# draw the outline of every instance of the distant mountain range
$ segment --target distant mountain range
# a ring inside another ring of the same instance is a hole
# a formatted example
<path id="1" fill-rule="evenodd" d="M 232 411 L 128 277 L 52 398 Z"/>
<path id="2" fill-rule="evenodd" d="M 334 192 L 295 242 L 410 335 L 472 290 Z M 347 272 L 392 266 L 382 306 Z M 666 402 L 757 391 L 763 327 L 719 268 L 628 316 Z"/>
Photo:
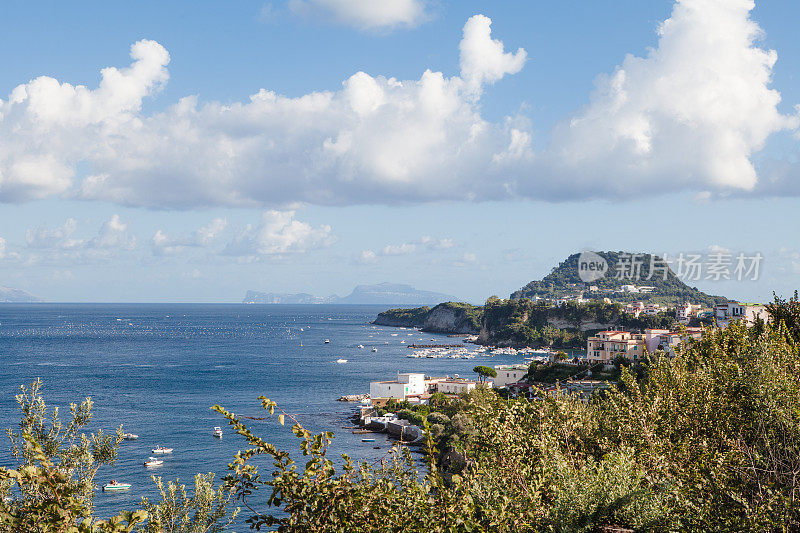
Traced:
<path id="1" fill-rule="evenodd" d="M 0 303 L 25 303 L 42 302 L 43 300 L 23 290 L 7 287 L 0 286 Z"/>
<path id="2" fill-rule="evenodd" d="M 270 293 L 248 290 L 242 302 L 248 304 L 362 304 L 419 306 L 436 304 L 443 301 L 452 301 L 458 299 L 451 295 L 429 291 L 418 290 L 408 285 L 388 283 L 382 283 L 374 285 L 358 285 L 348 296 L 342 297 L 336 296 L 322 297 L 304 293 L 291 294 L 279 293 Z"/>

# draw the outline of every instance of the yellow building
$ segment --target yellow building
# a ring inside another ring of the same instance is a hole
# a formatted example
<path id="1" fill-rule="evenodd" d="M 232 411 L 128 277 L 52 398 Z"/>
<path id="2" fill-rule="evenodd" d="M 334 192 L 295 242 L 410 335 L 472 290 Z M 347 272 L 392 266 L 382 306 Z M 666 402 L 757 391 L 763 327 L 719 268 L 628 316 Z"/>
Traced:
<path id="1" fill-rule="evenodd" d="M 587 342 L 587 358 L 589 362 L 603 362 L 607 363 L 620 356 L 630 360 L 637 360 L 642 357 L 645 351 L 645 335 L 641 334 L 633 334 L 629 332 L 608 330 L 599 332 L 596 336 L 590 337 Z"/>

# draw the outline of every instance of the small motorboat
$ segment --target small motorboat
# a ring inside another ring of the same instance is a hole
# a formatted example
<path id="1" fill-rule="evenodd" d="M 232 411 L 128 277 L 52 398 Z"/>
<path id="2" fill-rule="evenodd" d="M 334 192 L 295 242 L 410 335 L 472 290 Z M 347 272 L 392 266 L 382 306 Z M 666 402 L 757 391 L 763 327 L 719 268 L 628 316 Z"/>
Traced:
<path id="1" fill-rule="evenodd" d="M 223 434 L 222 429 L 219 427 L 214 427 L 213 430 L 212 435 L 217 438 L 221 438 Z"/>
<path id="2" fill-rule="evenodd" d="M 340 358 L 336 360 L 336 363 L 340 364 L 344 364 L 348 362 L 348 361 L 349 360 Z"/>
<path id="3" fill-rule="evenodd" d="M 110 480 L 112 481 L 102 487 L 102 490 L 110 492 L 117 491 L 129 490 L 131 488 L 131 484 L 127 483 L 121 483 L 114 480 Z"/>
<path id="4" fill-rule="evenodd" d="M 372 350 L 372 352 L 376 352 L 378 351 L 376 347 L 373 347 Z"/>
<path id="5" fill-rule="evenodd" d="M 331 343 L 330 339 L 325 339 L 324 342 L 324 344 L 329 344 Z"/>
<path id="6" fill-rule="evenodd" d="M 364 346 L 360 344 L 357 346 L 357 348 L 362 349 L 364 349 Z"/>
<path id="7" fill-rule="evenodd" d="M 152 449 L 152 452 L 156 454 L 170 454 L 173 452 L 173 448 L 166 448 L 159 445 L 155 447 L 157 448 Z"/>
<path id="8" fill-rule="evenodd" d="M 163 460 L 157 458 L 151 457 L 148 460 L 143 463 L 145 467 L 153 467 L 162 466 L 163 464 Z"/>
<path id="9" fill-rule="evenodd" d="M 140 437 L 136 434 L 130 433 L 126 433 L 122 435 L 125 440 L 136 440 Z"/>
<path id="10" fill-rule="evenodd" d="M 362 438 L 362 442 L 375 442 L 375 438 Z"/>

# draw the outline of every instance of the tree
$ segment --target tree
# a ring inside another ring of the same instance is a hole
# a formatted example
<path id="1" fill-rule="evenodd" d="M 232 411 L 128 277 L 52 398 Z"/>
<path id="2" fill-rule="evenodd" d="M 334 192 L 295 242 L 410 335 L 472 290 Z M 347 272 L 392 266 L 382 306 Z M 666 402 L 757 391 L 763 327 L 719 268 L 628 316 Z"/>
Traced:
<path id="1" fill-rule="evenodd" d="M 93 402 L 88 396 L 81 404 L 70 403 L 70 418 L 66 423 L 61 420 L 58 408 L 48 409 L 41 392 L 42 382 L 38 379 L 28 387 L 20 386 L 20 393 L 15 398 L 22 416 L 18 431 L 6 430 L 11 443 L 11 453 L 21 469 L 41 461 L 38 455 L 38 448 L 55 469 L 70 473 L 68 483 L 73 486 L 75 493 L 91 513 L 95 488 L 94 479 L 101 466 L 114 464 L 119 446 L 123 439 L 121 426 L 111 435 L 100 430 L 87 436 L 80 431 L 91 421 Z M 21 486 L 22 491 L 19 496 L 23 500 L 36 500 L 40 495 L 39 486 L 34 484 L 29 487 Z"/>
<path id="2" fill-rule="evenodd" d="M 773 293 L 774 301 L 766 305 L 767 311 L 770 316 L 771 322 L 776 326 L 783 322 L 795 342 L 800 342 L 800 301 L 798 298 L 798 291 L 795 290 L 794 295 L 788 299 L 784 299 L 779 297 Z"/>
<path id="3" fill-rule="evenodd" d="M 493 368 L 482 365 L 474 367 L 473 371 L 477 373 L 479 377 L 481 383 L 485 382 L 487 378 L 491 377 L 493 378 L 497 376 L 497 372 Z"/>
<path id="4" fill-rule="evenodd" d="M 196 475 L 194 481 L 194 493 L 188 497 L 185 485 L 170 481 L 165 486 L 161 478 L 152 476 L 160 494 L 161 500 L 157 502 L 151 502 L 146 498 L 142 498 L 142 505 L 147 511 L 149 521 L 143 529 L 143 533 L 220 533 L 228 530 L 239 512 L 239 507 L 229 512 L 234 496 L 234 490 L 223 485 L 215 489 L 213 484 L 214 473 Z"/>
<path id="5" fill-rule="evenodd" d="M 58 408 L 48 409 L 41 393 L 42 382 L 37 379 L 28 387 L 22 386 L 16 400 L 22 415 L 18 432 L 10 429 L 6 432 L 11 442 L 11 453 L 17 462 L 17 468 L 0 468 L 0 531 L 55 532 L 67 531 L 81 533 L 130 531 L 147 517 L 146 511 L 124 512 L 109 520 L 94 520 L 93 513 L 94 479 L 99 467 L 115 463 L 118 446 L 122 440 L 121 426 L 114 436 L 100 432 L 87 436 L 80 432 L 92 418 L 92 402 L 89 397 L 79 404 L 70 404 L 70 421 L 63 423 Z"/>

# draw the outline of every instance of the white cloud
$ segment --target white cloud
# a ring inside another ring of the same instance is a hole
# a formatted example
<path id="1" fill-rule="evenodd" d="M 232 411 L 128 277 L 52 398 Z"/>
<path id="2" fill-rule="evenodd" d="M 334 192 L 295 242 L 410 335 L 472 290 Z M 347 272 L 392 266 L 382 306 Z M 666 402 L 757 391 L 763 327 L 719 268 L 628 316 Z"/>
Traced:
<path id="1" fill-rule="evenodd" d="M 643 57 L 627 56 L 612 74 L 599 77 L 589 104 L 554 129 L 546 146 L 534 149 L 532 128 L 524 117 L 508 117 L 493 124 L 481 116 L 482 88 L 522 69 L 527 55 L 522 48 L 511 54 L 491 34 L 491 20 L 479 14 L 466 21 L 460 48 L 461 74 L 450 77 L 428 69 L 417 80 L 401 80 L 359 72 L 344 81 L 341 89 L 287 97 L 262 88 L 245 103 L 201 103 L 192 95 L 158 113 L 147 115 L 141 112 L 142 100 L 166 82 L 169 55 L 157 42 L 141 40 L 133 45 L 131 68 L 105 68 L 96 90 L 43 77 L 17 87 L 0 106 L 0 201 L 14 202 L 60 195 L 157 208 L 232 206 L 285 208 L 302 203 L 333 205 L 500 199 L 523 196 L 549 200 L 631 197 L 688 190 L 704 199 L 733 192 L 775 193 L 780 184 L 759 184 L 752 158 L 773 133 L 798 128 L 798 117 L 779 113 L 780 94 L 770 86 L 776 52 L 759 47 L 760 29 L 750 17 L 753 0 L 677 0 L 670 18 L 661 25 L 658 45 Z M 361 10 L 359 1 L 305 0 L 306 6 Z M 92 169 L 89 176 L 79 175 L 78 167 Z"/>
<path id="2" fill-rule="evenodd" d="M 383 248 L 380 255 L 388 256 L 409 255 L 416 251 L 416 245 L 412 243 L 403 243 L 399 245 L 388 245 Z"/>
<path id="3" fill-rule="evenodd" d="M 431 250 L 444 250 L 449 249 L 455 246 L 454 241 L 450 238 L 438 239 L 425 235 L 420 240 L 421 244 Z"/>
<path id="4" fill-rule="evenodd" d="M 427 0 L 290 0 L 289 7 L 293 12 L 303 15 L 309 15 L 327 18 L 339 23 L 366 30 L 389 29 L 400 27 L 415 27 L 429 19 L 428 4 Z"/>
<path id="5" fill-rule="evenodd" d="M 161 229 L 157 230 L 152 239 L 153 253 L 157 255 L 169 255 L 178 253 L 188 247 L 205 247 L 209 246 L 219 239 L 220 236 L 227 226 L 227 221 L 223 218 L 215 218 L 206 225 L 201 227 L 190 235 L 176 238 L 171 238 Z"/>
<path id="6" fill-rule="evenodd" d="M 527 57 L 526 51 L 520 47 L 515 53 L 505 53 L 503 42 L 491 38 L 491 19 L 482 15 L 477 15 L 470 18 L 464 27 L 462 40 L 460 44 L 460 65 L 462 76 L 470 91 L 477 93 L 481 91 L 484 85 L 493 83 L 501 79 L 507 74 L 515 74 L 523 68 Z"/>
<path id="7" fill-rule="evenodd" d="M 118 215 L 114 214 L 99 227 L 96 234 L 90 238 L 80 237 L 75 235 L 78 229 L 78 222 L 73 218 L 67 218 L 63 225 L 53 228 L 42 226 L 27 229 L 26 234 L 27 255 L 26 260 L 32 263 L 36 263 L 44 261 L 61 261 L 84 262 L 111 258 L 120 252 L 134 250 L 136 246 L 136 238 L 129 233 L 127 224 L 122 221 Z M 14 255 L 20 258 L 19 253 Z"/>
<path id="8" fill-rule="evenodd" d="M 370 250 L 363 250 L 358 258 L 358 262 L 366 264 L 373 263 L 377 262 L 377 255 L 374 251 Z"/>
<path id="9" fill-rule="evenodd" d="M 474 83 L 495 81 L 505 70 L 487 67 L 496 59 L 497 40 L 484 50 L 491 58 L 478 62 L 482 48 L 469 48 L 470 66 L 469 84 L 460 77 L 448 77 L 428 69 L 418 80 L 403 81 L 359 72 L 347 79 L 339 92 L 313 92 L 293 99 L 262 89 L 243 104 L 199 103 L 197 97 L 186 97 L 164 111 L 147 117 L 139 111 L 142 99 L 164 83 L 169 56 L 159 44 L 144 40 L 134 45 L 134 66 L 124 70 L 104 69 L 100 87 L 94 91 L 42 78 L 17 88 L 9 100 L 0 104 L 0 138 L 13 141 L 0 144 L 0 200 L 16 201 L 59 194 L 140 206 L 178 208 L 219 205 L 281 207 L 297 203 L 341 204 L 483 198 L 505 195 L 507 170 L 493 163 L 493 156 L 509 151 L 513 133 L 509 122 L 494 124 L 481 118 Z M 27 158 L 48 169 L 29 173 L 44 181 L 23 178 L 13 168 Z M 480 36 L 464 36 L 472 42 L 488 38 L 488 19 L 478 16 L 467 23 L 472 28 L 474 19 L 487 30 Z M 80 180 L 74 178 L 79 162 L 92 169 L 92 174 Z M 46 97 L 32 99 L 33 86 L 47 85 Z M 109 98 L 112 77 L 116 91 L 127 97 Z"/>
<path id="10" fill-rule="evenodd" d="M 710 254 L 731 254 L 732 252 L 727 248 L 717 244 L 712 244 L 708 246 L 708 250 Z"/>
<path id="11" fill-rule="evenodd" d="M 261 223 L 257 226 L 248 224 L 224 250 L 225 255 L 256 257 L 270 255 L 280 255 L 290 253 L 300 253 L 319 248 L 327 247 L 336 240 L 329 225 L 322 225 L 315 228 L 309 224 L 295 219 L 295 211 L 281 211 L 271 210 L 263 213 Z"/>
<path id="12" fill-rule="evenodd" d="M 457 266 L 463 266 L 472 265 L 477 263 L 477 257 L 474 253 L 466 252 L 457 260 L 453 263 Z"/>
<path id="13" fill-rule="evenodd" d="M 137 128 L 141 123 L 140 111 L 142 99 L 157 90 L 169 78 L 165 66 L 169 61 L 169 55 L 163 47 L 154 41 L 141 40 L 131 46 L 132 66 L 121 70 L 111 67 L 102 69 L 100 85 L 93 91 L 82 85 L 60 83 L 51 77 L 43 76 L 15 88 L 7 101 L 0 100 L 0 200 L 13 201 L 57 195 L 67 192 L 72 186 L 77 162 L 105 156 L 113 156 L 114 149 L 105 143 L 114 135 Z"/>
<path id="14" fill-rule="evenodd" d="M 611 75 L 599 77 L 589 105 L 570 120 L 562 122 L 556 129 L 542 167 L 543 177 L 560 179 L 536 180 L 530 185 L 545 189 L 544 194 L 571 196 L 606 196 L 666 192 L 684 189 L 718 192 L 754 189 L 758 178 L 750 156 L 761 149 L 770 134 L 798 126 L 797 116 L 784 116 L 777 110 L 781 98 L 778 91 L 770 88 L 772 72 L 777 56 L 775 51 L 762 49 L 756 44 L 763 32 L 750 16 L 754 0 L 678 0 L 669 19 L 660 26 L 658 45 L 644 57 L 627 56 Z"/>
<path id="15" fill-rule="evenodd" d="M 135 238 L 127 233 L 127 224 L 123 223 L 118 215 L 114 214 L 108 221 L 104 222 L 99 231 L 98 235 L 88 243 L 88 247 L 97 249 L 110 248 L 126 249 L 129 250 L 135 248 Z"/>
<path id="16" fill-rule="evenodd" d="M 77 221 L 73 218 L 67 218 L 63 225 L 52 229 L 45 226 L 40 226 L 36 228 L 29 228 L 26 232 L 26 240 L 28 248 L 53 249 L 71 249 L 81 247 L 85 245 L 85 240 L 71 238 L 77 227 Z"/>

